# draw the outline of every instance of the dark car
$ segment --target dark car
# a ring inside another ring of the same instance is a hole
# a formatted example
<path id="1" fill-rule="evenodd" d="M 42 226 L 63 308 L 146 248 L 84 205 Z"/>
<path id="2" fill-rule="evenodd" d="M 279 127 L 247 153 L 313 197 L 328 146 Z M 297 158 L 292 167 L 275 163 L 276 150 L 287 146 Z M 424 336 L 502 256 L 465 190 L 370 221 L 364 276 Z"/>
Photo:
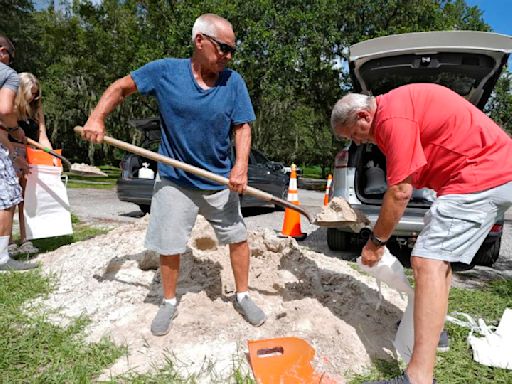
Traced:
<path id="1" fill-rule="evenodd" d="M 350 47 L 350 73 L 356 92 L 370 92 L 374 95 L 383 94 L 398 86 L 416 82 L 441 84 L 452 89 L 478 107 L 483 109 L 503 68 L 506 64 L 512 48 L 512 37 L 493 33 L 469 31 L 451 31 L 447 32 L 422 32 L 387 36 L 361 42 Z M 342 196 L 354 207 L 365 213 L 373 224 L 377 220 L 386 188 L 386 159 L 377 146 L 372 144 L 355 145 L 351 143 L 335 156 L 331 197 Z M 424 225 L 423 217 L 436 197 L 433 190 L 423 189 L 414 191 L 411 199 L 390 240 L 390 247 L 412 248 Z M 359 231 L 349 227 L 339 227 L 327 228 L 327 242 L 330 250 L 341 251 L 351 248 L 356 244 L 360 247 L 364 244 L 370 232 L 370 226 Z M 490 266 L 498 259 L 503 229 L 503 217 L 499 217 L 471 263 Z M 404 259 L 404 264 L 408 264 L 410 260 Z"/>
<path id="2" fill-rule="evenodd" d="M 117 185 L 117 193 L 120 200 L 137 204 L 143 213 L 149 213 L 154 183 L 154 178 L 145 178 L 140 176 L 157 172 L 157 163 L 153 160 L 146 159 L 134 154 L 129 153 L 124 155 L 120 165 L 121 175 Z M 252 149 L 250 155 L 248 169 L 248 185 L 286 200 L 289 186 L 289 176 L 284 173 L 279 163 L 268 160 L 266 156 L 258 150 Z M 148 119 L 139 119 L 130 121 L 130 124 L 142 132 L 143 138 L 142 147 L 156 152 L 159 144 L 161 135 L 159 118 L 150 118 Z M 269 206 L 269 203 L 244 194 L 240 199 L 243 208 Z M 139 174 L 142 167 L 152 171 L 144 170 Z"/>

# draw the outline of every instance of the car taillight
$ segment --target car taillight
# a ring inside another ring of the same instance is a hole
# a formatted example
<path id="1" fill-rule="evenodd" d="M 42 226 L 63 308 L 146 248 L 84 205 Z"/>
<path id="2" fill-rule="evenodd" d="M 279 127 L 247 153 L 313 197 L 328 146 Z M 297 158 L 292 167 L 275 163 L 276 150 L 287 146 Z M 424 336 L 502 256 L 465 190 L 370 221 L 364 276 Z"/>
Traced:
<path id="1" fill-rule="evenodd" d="M 494 224 L 491 229 L 490 232 L 493 233 L 498 233 L 502 232 L 503 228 L 503 225 L 499 224 Z"/>
<path id="2" fill-rule="evenodd" d="M 349 151 L 345 149 L 341 151 L 335 156 L 334 164 L 334 168 L 344 168 L 348 166 L 349 152 Z"/>

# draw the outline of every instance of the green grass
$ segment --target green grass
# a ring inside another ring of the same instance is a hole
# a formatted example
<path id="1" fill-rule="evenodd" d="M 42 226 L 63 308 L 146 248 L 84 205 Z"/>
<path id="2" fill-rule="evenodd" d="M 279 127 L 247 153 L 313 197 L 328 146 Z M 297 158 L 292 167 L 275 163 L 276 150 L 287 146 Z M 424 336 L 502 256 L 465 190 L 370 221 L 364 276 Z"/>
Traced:
<path id="1" fill-rule="evenodd" d="M 450 336 L 450 351 L 445 353 L 438 353 L 435 376 L 438 383 L 449 384 L 477 383 L 482 384 L 512 384 L 512 371 L 496 368 L 487 367 L 476 362 L 472 358 L 472 352 L 467 343 L 467 338 L 469 330 L 450 323 L 445 324 Z M 497 325 L 505 309 L 512 306 L 512 280 L 495 280 L 483 289 L 478 290 L 458 289 L 451 289 L 449 301 L 449 312 L 457 311 L 468 313 L 474 318 L 483 318 L 487 324 Z M 349 384 L 358 384 L 368 380 L 388 379 L 401 373 L 397 361 L 376 361 L 366 375 L 354 375 Z"/>
<path id="2" fill-rule="evenodd" d="M 28 306 L 28 303 L 39 297 L 45 297 L 53 288 L 53 278 L 45 276 L 38 270 L 23 273 L 9 272 L 0 275 L 0 331 L 2 336 L 0 340 L 0 382 L 5 383 L 88 383 L 124 353 L 125 349 L 114 345 L 105 339 L 97 343 L 89 344 L 84 341 L 84 329 L 88 322 L 83 318 L 78 318 L 66 327 L 60 327 L 47 321 L 48 313 L 43 311 L 37 306 Z"/>
<path id="3" fill-rule="evenodd" d="M 105 177 L 88 177 L 76 175 L 72 173 L 66 173 L 68 177 L 67 188 L 77 188 L 110 189 L 114 188 L 121 173 L 120 168 L 106 165 L 104 165 L 98 167 L 109 176 Z"/>
<path id="4" fill-rule="evenodd" d="M 104 229 L 89 226 L 80 222 L 78 218 L 73 214 L 72 217 L 73 234 L 55 237 L 31 240 L 35 247 L 39 248 L 40 253 L 52 251 L 62 246 L 81 241 L 106 233 L 107 231 Z M 24 259 L 28 256 L 22 254 L 15 257 L 19 259 Z M 19 241 L 19 233 L 14 233 L 13 238 Z"/>

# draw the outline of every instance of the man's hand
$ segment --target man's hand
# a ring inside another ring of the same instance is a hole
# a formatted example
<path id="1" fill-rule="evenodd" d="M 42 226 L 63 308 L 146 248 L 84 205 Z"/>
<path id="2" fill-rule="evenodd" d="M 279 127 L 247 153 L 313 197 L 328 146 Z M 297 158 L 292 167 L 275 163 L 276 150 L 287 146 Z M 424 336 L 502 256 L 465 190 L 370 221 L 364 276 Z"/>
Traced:
<path id="1" fill-rule="evenodd" d="M 369 240 L 363 248 L 361 254 L 361 260 L 362 264 L 371 267 L 380 261 L 380 260 L 384 254 L 385 248 L 384 246 L 377 246 Z"/>
<path id="2" fill-rule="evenodd" d="M 247 186 L 248 179 L 247 172 L 247 167 L 238 166 L 235 164 L 232 169 L 229 177 L 229 181 L 228 185 L 229 189 L 240 194 L 242 194 L 246 190 Z"/>
<path id="3" fill-rule="evenodd" d="M 103 140 L 105 132 L 105 127 L 104 120 L 100 118 L 95 118 L 91 116 L 86 123 L 83 128 L 81 135 L 83 139 L 90 141 L 94 143 L 101 143 Z"/>

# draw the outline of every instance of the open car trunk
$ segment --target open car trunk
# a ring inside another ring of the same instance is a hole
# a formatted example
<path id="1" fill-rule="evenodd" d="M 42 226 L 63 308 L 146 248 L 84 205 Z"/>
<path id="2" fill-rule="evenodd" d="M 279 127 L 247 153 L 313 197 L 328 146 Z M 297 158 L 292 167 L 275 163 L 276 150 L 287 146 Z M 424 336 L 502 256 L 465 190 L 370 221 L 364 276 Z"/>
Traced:
<path id="1" fill-rule="evenodd" d="M 368 92 L 376 96 L 387 92 L 397 87 L 412 83 L 437 83 L 453 90 L 481 109 L 484 107 L 512 50 L 512 39 L 508 36 L 493 33 L 470 31 L 443 31 L 441 32 L 422 32 L 388 36 L 361 42 L 350 47 L 349 70 L 356 92 Z M 366 204 L 380 205 L 386 188 L 386 163 L 385 158 L 376 145 L 367 144 L 359 146 L 356 150 L 355 192 L 360 201 Z M 435 197 L 431 190 L 415 190 L 408 207 L 428 207 Z"/>

